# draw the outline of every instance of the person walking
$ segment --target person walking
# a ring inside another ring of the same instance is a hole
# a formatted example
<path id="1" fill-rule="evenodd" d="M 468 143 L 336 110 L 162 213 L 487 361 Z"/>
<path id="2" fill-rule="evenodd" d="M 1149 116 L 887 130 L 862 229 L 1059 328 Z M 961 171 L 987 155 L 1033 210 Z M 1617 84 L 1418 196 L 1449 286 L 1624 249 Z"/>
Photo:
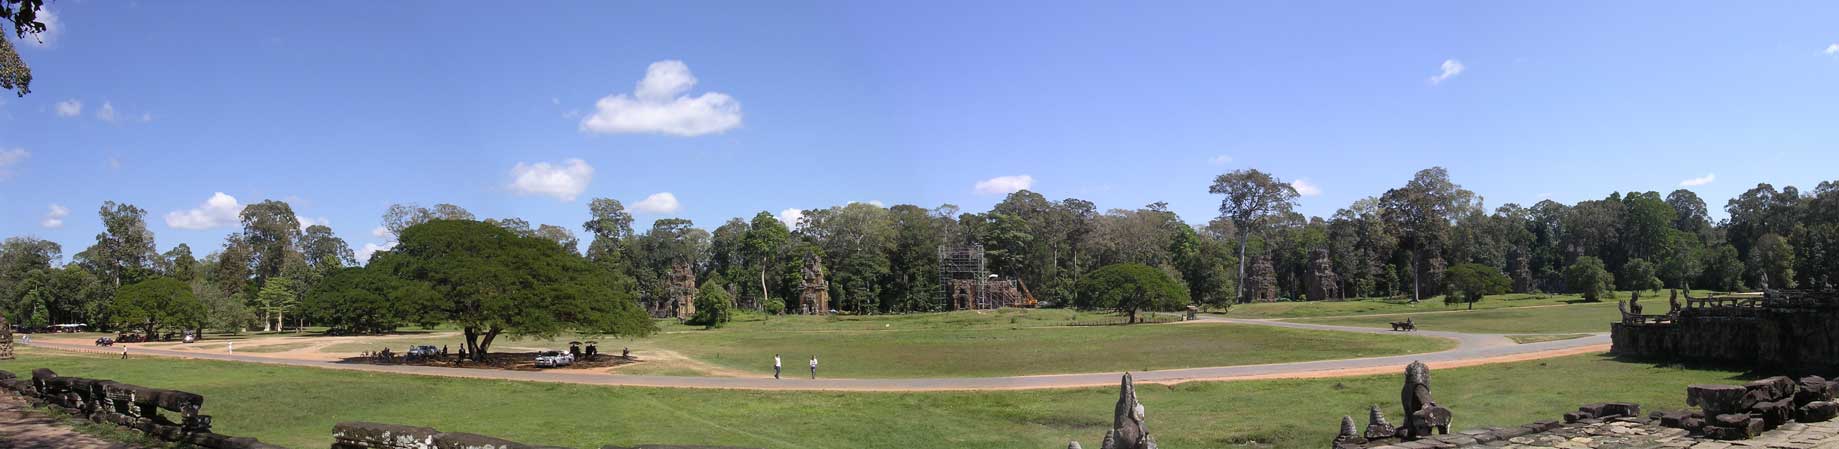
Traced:
<path id="1" fill-rule="evenodd" d="M 229 341 L 226 345 L 227 350 L 225 351 L 229 354 L 233 354 L 234 352 L 234 343 Z"/>
<path id="2" fill-rule="evenodd" d="M 818 360 L 816 356 L 812 355 L 809 362 L 809 366 L 811 375 L 811 379 L 815 380 L 818 367 Z"/>
<path id="3" fill-rule="evenodd" d="M 774 379 L 781 379 L 781 359 L 779 354 L 775 354 L 773 359 Z"/>
<path id="4" fill-rule="evenodd" d="M 128 348 L 124 345 L 121 357 L 122 360 L 127 360 L 128 358 Z"/>

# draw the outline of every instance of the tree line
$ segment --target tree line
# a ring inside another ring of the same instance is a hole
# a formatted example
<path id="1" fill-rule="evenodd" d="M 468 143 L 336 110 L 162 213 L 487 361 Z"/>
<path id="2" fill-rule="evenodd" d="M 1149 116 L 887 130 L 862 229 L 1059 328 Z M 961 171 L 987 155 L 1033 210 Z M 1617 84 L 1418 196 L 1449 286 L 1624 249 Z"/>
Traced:
<path id="1" fill-rule="evenodd" d="M 1822 182 L 1812 192 L 1761 184 L 1726 202 L 1727 219 L 1712 222 L 1707 204 L 1691 191 L 1617 193 L 1568 205 L 1545 199 L 1529 207 L 1509 202 L 1489 210 L 1481 197 L 1452 182 L 1446 169 L 1430 168 L 1377 195 L 1361 199 L 1327 217 L 1307 217 L 1295 211 L 1299 196 L 1283 179 L 1254 169 L 1219 175 L 1208 190 L 1221 196 L 1220 214 L 1203 224 L 1190 224 L 1159 202 L 1132 209 L 1099 210 L 1090 200 L 1052 200 L 1028 190 L 1013 192 L 986 212 L 965 212 L 950 204 L 934 207 L 853 203 L 808 211 L 793 224 L 765 212 L 730 219 L 708 231 L 680 218 L 658 219 L 642 231 L 617 199 L 593 199 L 581 226 L 533 225 L 519 218 L 479 219 L 461 206 L 397 204 L 382 213 L 382 225 L 400 243 L 359 265 L 349 245 L 324 225 L 303 226 L 287 202 L 268 200 L 244 208 L 240 228 L 202 258 L 184 243 L 159 253 L 142 208 L 108 201 L 97 210 L 104 231 L 66 264 L 59 244 L 23 235 L 0 242 L 0 311 L 24 327 L 73 322 L 125 328 L 165 320 L 180 329 L 273 330 L 310 323 L 349 332 L 377 332 L 411 324 L 458 323 L 483 347 L 499 334 L 544 335 L 567 330 L 649 332 L 625 305 L 657 304 L 684 293 L 670 281 L 673 271 L 688 268 L 702 297 L 724 297 L 719 312 L 796 310 L 805 260 L 820 260 L 834 308 L 853 314 L 940 311 L 938 249 L 943 246 L 982 244 L 991 273 L 1022 281 L 1048 304 L 1079 305 L 1084 277 L 1137 278 L 1155 270 L 1173 282 L 1155 285 L 1156 297 L 1214 306 L 1332 292 L 1347 297 L 1478 297 L 1474 292 L 1580 292 L 1689 287 L 1734 291 L 1762 287 L 1830 287 L 1839 267 L 1839 182 Z M 494 313 L 566 318 L 513 323 L 489 312 L 510 303 L 548 304 L 539 312 L 507 308 Z M 177 295 L 193 298 L 184 309 L 158 313 L 159 298 Z M 1086 287 L 1089 297 L 1117 297 Z M 163 285 L 126 288 L 153 279 Z M 1100 274 L 1100 267 L 1133 264 Z M 1184 294 L 1163 292 L 1169 284 Z"/>

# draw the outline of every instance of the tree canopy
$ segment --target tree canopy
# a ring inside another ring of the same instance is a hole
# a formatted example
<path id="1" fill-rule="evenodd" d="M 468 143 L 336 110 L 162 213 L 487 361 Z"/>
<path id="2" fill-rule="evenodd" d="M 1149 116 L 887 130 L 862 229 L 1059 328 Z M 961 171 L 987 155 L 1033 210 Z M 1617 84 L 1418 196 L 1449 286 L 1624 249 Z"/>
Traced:
<path id="1" fill-rule="evenodd" d="M 1110 309 L 1127 314 L 1130 322 L 1137 322 L 1140 310 L 1163 311 L 1173 311 L 1188 305 L 1190 300 L 1187 290 L 1161 270 L 1140 263 L 1125 263 L 1106 266 L 1093 271 L 1080 280 L 1077 288 L 1078 296 L 1075 305 L 1087 309 Z"/>
<path id="2" fill-rule="evenodd" d="M 1587 301 L 1599 301 L 1602 295 L 1613 290 L 1614 286 L 1614 276 L 1609 273 L 1600 259 L 1589 256 L 1583 256 L 1565 270 L 1564 275 L 1565 281 L 1571 292 L 1579 294 Z"/>
<path id="3" fill-rule="evenodd" d="M 1494 295 L 1507 293 L 1512 285 L 1512 280 L 1498 268 L 1474 263 L 1464 263 L 1451 267 L 1444 276 L 1446 284 L 1445 302 L 1451 304 L 1464 303 L 1472 310 L 1473 305 L 1487 295 Z"/>
<path id="4" fill-rule="evenodd" d="M 516 337 L 552 337 L 566 331 L 592 335 L 643 336 L 655 331 L 655 325 L 637 304 L 629 290 L 579 256 L 546 239 L 519 236 L 499 226 L 471 220 L 433 220 L 404 228 L 396 247 L 373 258 L 371 267 L 399 278 L 423 283 L 441 299 L 433 306 L 433 313 L 442 320 L 462 327 L 468 352 L 481 361 L 500 333 Z"/>
<path id="5" fill-rule="evenodd" d="M 196 329 L 203 326 L 205 309 L 193 294 L 189 286 L 175 279 L 164 277 L 156 277 L 125 286 L 117 290 L 112 304 L 114 324 L 121 327 L 138 327 L 150 338 L 156 338 L 162 329 Z"/>

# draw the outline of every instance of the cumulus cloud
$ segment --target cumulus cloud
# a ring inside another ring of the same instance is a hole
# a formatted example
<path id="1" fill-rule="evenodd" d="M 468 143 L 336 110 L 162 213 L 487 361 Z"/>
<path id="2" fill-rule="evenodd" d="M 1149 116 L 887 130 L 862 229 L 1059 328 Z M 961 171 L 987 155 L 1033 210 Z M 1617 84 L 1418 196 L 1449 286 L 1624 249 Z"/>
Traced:
<path id="1" fill-rule="evenodd" d="M 53 229 L 61 228 L 64 224 L 64 218 L 68 216 L 70 212 L 69 209 L 61 205 L 53 203 L 49 205 L 49 209 L 41 224 L 44 228 Z"/>
<path id="2" fill-rule="evenodd" d="M 1220 165 L 1224 165 L 1229 163 L 1234 159 L 1228 155 L 1218 155 L 1209 159 L 1209 163 L 1216 166 Z"/>
<path id="3" fill-rule="evenodd" d="M 165 216 L 165 223 L 170 227 L 191 230 L 201 230 L 226 226 L 240 222 L 239 215 L 244 206 L 240 204 L 234 197 L 221 192 L 216 192 L 198 207 L 189 210 L 168 212 Z"/>
<path id="4" fill-rule="evenodd" d="M 1839 42 L 1831 44 L 1823 50 L 1823 53 L 1827 55 L 1839 55 Z"/>
<path id="5" fill-rule="evenodd" d="M 1453 59 L 1447 59 L 1440 66 L 1440 73 L 1429 78 L 1429 82 L 1433 85 L 1435 85 L 1459 75 L 1467 69 L 1460 61 Z"/>
<path id="6" fill-rule="evenodd" d="M 55 103 L 55 109 L 56 115 L 60 117 L 74 117 L 80 115 L 83 107 L 81 101 L 76 99 L 68 99 Z"/>
<path id="7" fill-rule="evenodd" d="M 1690 187 L 1706 185 L 1715 181 L 1715 173 L 1709 173 L 1706 175 L 1701 177 L 1697 177 L 1684 180 L 1679 183 L 1679 186 Z"/>
<path id="8" fill-rule="evenodd" d="M 367 263 L 373 254 L 377 252 L 391 249 L 397 244 L 394 242 L 386 242 L 382 244 L 367 242 L 355 252 L 356 258 L 360 263 Z"/>
<path id="9" fill-rule="evenodd" d="M 1290 185 L 1300 196 L 1307 197 L 1319 196 L 1322 192 L 1319 186 L 1317 186 L 1303 179 L 1299 179 L 1293 181 Z"/>
<path id="10" fill-rule="evenodd" d="M 984 194 L 1006 194 L 1031 188 L 1034 181 L 1031 175 L 1013 175 L 1009 176 L 1001 176 L 976 182 L 974 188 L 976 192 Z"/>
<path id="11" fill-rule="evenodd" d="M 391 235 L 389 230 L 385 227 L 380 226 L 375 228 L 370 232 L 374 237 L 383 238 L 387 237 Z"/>
<path id="12" fill-rule="evenodd" d="M 328 218 L 324 217 L 312 218 L 314 217 L 306 217 L 302 216 L 297 219 L 299 223 L 301 232 L 304 232 L 308 228 L 314 225 L 321 225 L 330 227 L 331 224 Z"/>
<path id="13" fill-rule="evenodd" d="M 0 150 L 0 181 L 11 178 L 14 173 L 14 168 L 26 159 L 30 157 L 31 153 L 22 148 L 15 148 L 8 150 Z"/>
<path id="14" fill-rule="evenodd" d="M 559 165 L 543 162 L 532 164 L 518 163 L 510 170 L 514 179 L 509 187 L 515 192 L 522 195 L 544 195 L 551 196 L 563 201 L 572 201 L 586 189 L 594 176 L 594 168 L 580 159 L 570 159 Z"/>
<path id="15" fill-rule="evenodd" d="M 601 134 L 648 133 L 693 136 L 724 132 L 742 125 L 741 104 L 728 95 L 717 92 L 706 92 L 699 96 L 691 96 L 686 94 L 698 81 L 683 62 L 676 60 L 664 60 L 650 65 L 644 78 L 639 81 L 631 94 L 620 93 L 601 98 L 596 104 L 596 110 L 581 121 L 579 127 L 581 131 Z"/>
<path id="16" fill-rule="evenodd" d="M 778 215 L 778 219 L 783 223 L 789 227 L 796 228 L 804 215 L 804 211 L 802 209 L 794 208 L 788 208 L 781 211 Z"/>
<path id="17" fill-rule="evenodd" d="M 115 110 L 110 102 L 106 101 L 95 114 L 98 119 L 112 123 L 116 121 L 116 114 Z"/>
<path id="18" fill-rule="evenodd" d="M 649 196 L 633 205 L 634 210 L 641 213 L 657 213 L 661 214 L 674 213 L 681 210 L 681 206 L 677 198 L 671 192 L 660 192 Z"/>

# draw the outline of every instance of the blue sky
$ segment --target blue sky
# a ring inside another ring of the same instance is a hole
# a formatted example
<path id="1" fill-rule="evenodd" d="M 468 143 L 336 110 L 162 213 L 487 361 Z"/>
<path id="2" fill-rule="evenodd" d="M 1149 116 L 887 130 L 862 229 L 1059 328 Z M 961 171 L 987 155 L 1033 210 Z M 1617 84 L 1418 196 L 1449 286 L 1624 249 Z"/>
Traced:
<path id="1" fill-rule="evenodd" d="M 986 209 L 1021 184 L 1054 199 L 1077 197 L 1118 209 L 1165 201 L 1191 223 L 1215 216 L 1218 198 L 1205 193 L 1213 175 L 1251 166 L 1309 185 L 1301 211 L 1318 216 L 1403 183 L 1417 170 L 1440 164 L 1493 205 L 1551 198 L 1568 203 L 1628 190 L 1671 191 L 1689 179 L 1713 208 L 1760 181 L 1806 188 L 1839 175 L 1839 4 L 1694 2 L 803 2 L 546 2 L 534 9 L 448 2 L 377 2 L 342 9 L 323 2 L 137 3 L 65 0 L 51 3 L 56 22 L 44 45 L 20 45 L 37 78 L 29 97 L 0 99 L 0 235 L 34 235 L 64 243 L 67 256 L 87 246 L 100 228 L 94 210 L 107 199 L 145 207 L 162 251 L 183 241 L 202 254 L 219 248 L 237 204 L 287 199 L 302 217 L 326 221 L 355 248 L 388 243 L 372 233 L 385 207 L 398 202 L 461 204 L 482 217 L 515 217 L 578 228 L 593 196 L 652 206 L 639 221 L 679 215 L 710 229 L 729 217 L 863 201 Z"/>

